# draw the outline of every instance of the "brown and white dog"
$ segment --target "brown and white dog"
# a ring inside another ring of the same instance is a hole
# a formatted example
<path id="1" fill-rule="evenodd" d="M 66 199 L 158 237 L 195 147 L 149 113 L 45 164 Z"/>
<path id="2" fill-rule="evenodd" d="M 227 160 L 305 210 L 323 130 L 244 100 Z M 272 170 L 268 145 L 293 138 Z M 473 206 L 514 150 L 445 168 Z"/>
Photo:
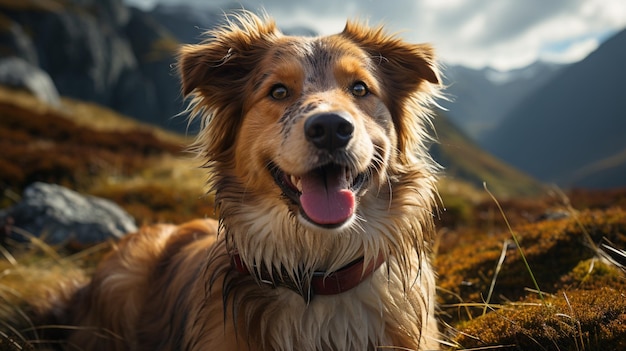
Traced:
<path id="1" fill-rule="evenodd" d="M 178 57 L 183 93 L 191 99 L 189 111 L 204 121 L 196 146 L 211 176 L 210 186 L 215 195 L 219 221 L 201 220 L 181 225 L 158 225 L 143 228 L 125 238 L 99 266 L 91 282 L 69 298 L 66 323 L 76 326 L 67 338 L 68 349 L 97 350 L 375 350 L 379 349 L 428 350 L 439 349 L 435 310 L 435 275 L 430 263 L 435 199 L 435 164 L 426 152 L 428 105 L 438 93 L 439 78 L 431 46 L 407 43 L 376 28 L 349 22 L 340 34 L 321 37 L 295 37 L 282 35 L 271 20 L 246 13 L 231 16 L 226 24 L 208 33 L 208 39 L 198 45 L 183 45 Z"/>

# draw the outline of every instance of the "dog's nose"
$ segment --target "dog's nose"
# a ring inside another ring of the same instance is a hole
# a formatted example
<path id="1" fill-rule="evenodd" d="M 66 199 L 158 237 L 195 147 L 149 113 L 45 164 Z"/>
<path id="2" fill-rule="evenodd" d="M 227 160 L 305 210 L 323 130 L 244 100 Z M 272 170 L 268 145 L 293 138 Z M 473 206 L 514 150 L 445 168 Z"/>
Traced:
<path id="1" fill-rule="evenodd" d="M 307 139 L 320 149 L 325 149 L 329 151 L 333 151 L 337 149 L 345 147 L 353 136 L 354 126 L 350 119 L 338 113 L 319 113 L 308 118 L 304 126 L 304 131 Z"/>

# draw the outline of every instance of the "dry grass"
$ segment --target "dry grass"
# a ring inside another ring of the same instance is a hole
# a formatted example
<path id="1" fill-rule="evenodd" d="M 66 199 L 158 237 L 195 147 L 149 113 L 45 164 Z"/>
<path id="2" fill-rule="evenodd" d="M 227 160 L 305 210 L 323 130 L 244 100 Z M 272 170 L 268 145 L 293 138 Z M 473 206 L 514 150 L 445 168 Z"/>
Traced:
<path id="1" fill-rule="evenodd" d="M 0 350 L 18 351 L 23 350 L 32 350 L 39 341 L 37 337 L 38 329 L 33 323 L 32 317 L 35 311 L 49 308 L 54 296 L 62 285 L 73 285 L 78 286 L 87 281 L 95 264 L 110 247 L 110 243 L 103 243 L 77 253 L 71 254 L 61 248 L 51 247 L 32 236 L 30 244 L 6 242 L 1 246 L 0 273 Z"/>
<path id="2" fill-rule="evenodd" d="M 141 223 L 151 223 L 157 221 L 171 221 L 176 222 L 213 213 L 211 198 L 203 195 L 205 177 L 200 169 L 200 163 L 193 161 L 183 146 L 189 143 L 188 138 L 145 125 L 119 115 L 108 109 L 91 104 L 65 100 L 61 110 L 42 104 L 26 93 L 0 89 L 0 149 L 4 150 L 0 156 L 0 184 L 4 191 L 4 196 L 0 201 L 0 207 L 6 207 L 17 201 L 24 187 L 35 181 L 58 183 L 78 191 L 112 199 L 128 209 Z"/>
<path id="3" fill-rule="evenodd" d="M 109 131 L 128 132 L 141 131 L 155 134 L 158 138 L 171 143 L 183 146 L 191 143 L 192 137 L 186 137 L 121 115 L 113 110 L 97 104 L 77 100 L 69 98 L 62 98 L 60 107 L 51 106 L 39 100 L 28 92 L 0 86 L 0 103 L 12 105 L 29 111 L 34 114 L 39 115 L 50 113 L 57 115 L 74 122 L 79 126 L 101 131 Z"/>

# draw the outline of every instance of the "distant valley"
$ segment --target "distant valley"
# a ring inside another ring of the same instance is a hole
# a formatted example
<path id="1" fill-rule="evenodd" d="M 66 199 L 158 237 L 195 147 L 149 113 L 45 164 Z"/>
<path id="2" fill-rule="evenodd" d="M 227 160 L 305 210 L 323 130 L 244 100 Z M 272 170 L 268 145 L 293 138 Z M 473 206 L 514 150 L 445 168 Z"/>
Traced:
<path id="1" fill-rule="evenodd" d="M 500 125 L 484 136 L 482 144 L 490 152 L 511 164 L 546 182 L 552 182 L 565 187 L 581 187 L 604 188 L 626 186 L 626 87 L 626 29 L 609 39 L 585 59 L 562 70 L 546 83 L 526 96 L 517 106 L 507 113 Z"/>

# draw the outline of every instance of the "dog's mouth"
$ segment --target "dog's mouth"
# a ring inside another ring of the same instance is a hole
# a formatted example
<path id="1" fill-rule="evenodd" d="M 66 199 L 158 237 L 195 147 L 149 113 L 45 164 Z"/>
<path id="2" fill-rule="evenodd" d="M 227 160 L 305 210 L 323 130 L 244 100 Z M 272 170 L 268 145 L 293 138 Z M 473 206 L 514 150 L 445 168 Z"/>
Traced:
<path id="1" fill-rule="evenodd" d="M 355 212 L 357 203 L 357 197 L 367 180 L 366 172 L 354 174 L 348 167 L 332 163 L 312 170 L 303 175 L 297 176 L 286 173 L 272 163 L 269 168 L 275 181 L 282 191 L 284 195 L 300 208 L 300 213 L 309 221 L 319 226 L 330 228 L 337 228 L 352 218 Z"/>

